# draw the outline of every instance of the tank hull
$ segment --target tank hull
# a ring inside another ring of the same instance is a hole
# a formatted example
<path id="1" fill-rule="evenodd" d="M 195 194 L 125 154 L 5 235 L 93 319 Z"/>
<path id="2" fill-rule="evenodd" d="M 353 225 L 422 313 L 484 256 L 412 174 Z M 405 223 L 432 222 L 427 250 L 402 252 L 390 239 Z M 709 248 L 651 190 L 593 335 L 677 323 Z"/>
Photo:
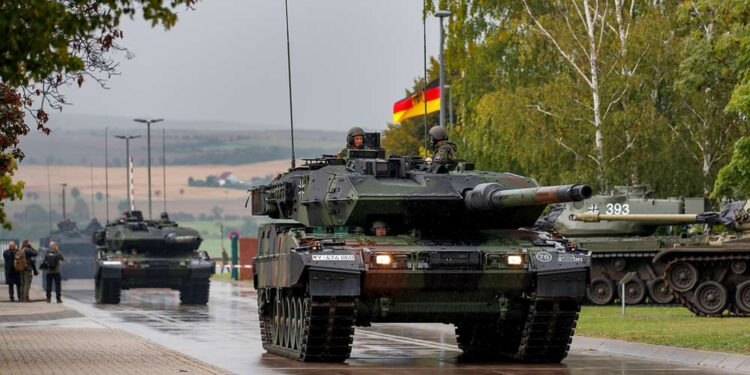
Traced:
<path id="1" fill-rule="evenodd" d="M 293 228 L 266 226 L 260 229 L 259 256 L 254 259 L 254 284 L 258 291 L 259 311 L 264 348 L 270 352 L 305 361 L 343 361 L 349 354 L 354 327 L 389 322 L 437 322 L 454 324 L 458 327 L 457 336 L 467 355 L 488 358 L 502 357 L 531 362 L 558 362 L 565 357 L 587 286 L 590 259 L 587 253 L 535 245 L 522 241 L 523 245 L 473 246 L 442 244 L 438 246 L 380 245 L 368 241 L 360 242 L 351 238 L 336 238 L 337 245 L 314 248 L 299 247 L 293 251 L 273 251 L 279 247 L 305 240 Z M 482 322 L 494 335 L 474 329 L 476 322 Z M 308 345 L 306 340 L 319 340 L 326 343 L 323 348 Z M 305 332 L 320 332 L 321 337 L 307 337 Z M 320 320 L 302 318 L 320 313 Z M 499 342 L 512 336 L 511 344 Z M 544 330 L 531 329 L 541 325 L 546 325 Z"/>

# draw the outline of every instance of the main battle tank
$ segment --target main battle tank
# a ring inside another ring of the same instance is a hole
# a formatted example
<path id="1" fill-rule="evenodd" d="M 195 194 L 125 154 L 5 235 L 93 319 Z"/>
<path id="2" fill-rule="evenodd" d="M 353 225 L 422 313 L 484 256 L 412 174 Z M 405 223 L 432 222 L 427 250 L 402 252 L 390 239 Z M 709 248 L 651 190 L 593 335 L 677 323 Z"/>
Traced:
<path id="1" fill-rule="evenodd" d="M 617 186 L 611 192 L 599 194 L 583 201 L 566 203 L 552 206 L 548 215 L 536 222 L 535 229 L 555 231 L 565 236 L 570 240 L 592 252 L 591 281 L 587 294 L 588 301 L 599 306 L 612 303 L 616 296 L 623 298 L 621 290 L 617 285 L 627 274 L 636 273 L 626 282 L 624 299 L 627 304 L 638 304 L 647 301 L 654 304 L 672 304 L 674 299 L 663 278 L 666 264 L 652 261 L 661 250 L 675 246 L 701 242 L 702 236 L 688 232 L 687 225 L 668 226 L 658 222 L 602 221 L 595 224 L 572 221 L 570 215 L 588 212 L 598 212 L 621 215 L 644 214 L 696 214 L 710 210 L 706 198 L 676 198 L 654 199 L 649 186 L 645 185 Z"/>
<path id="2" fill-rule="evenodd" d="M 348 150 L 343 158 L 328 157 L 306 160 L 305 164 L 277 177 L 271 183 L 251 189 L 252 213 L 278 219 L 259 227 L 258 255 L 253 261 L 254 285 L 258 292 L 258 309 L 263 347 L 269 352 L 303 361 L 344 361 L 350 356 L 354 327 L 383 322 L 435 322 L 455 324 L 458 344 L 467 358 L 507 358 L 527 362 L 559 362 L 566 356 L 586 289 L 590 258 L 587 252 L 558 236 L 520 228 L 531 226 L 548 203 L 581 200 L 590 196 L 592 190 L 586 185 L 538 186 L 536 180 L 508 173 L 474 171 L 470 163 L 460 163 L 451 173 L 442 165 L 423 166 L 422 159 L 392 156 L 385 159 L 376 134 L 367 134 L 370 150 Z"/>
<path id="3" fill-rule="evenodd" d="M 49 236 L 41 238 L 39 242 L 42 253 L 38 258 L 44 260 L 44 255 L 49 247 L 49 242 L 56 242 L 60 250 L 65 257 L 65 262 L 61 263 L 61 275 L 64 279 L 77 278 L 90 279 L 94 277 L 94 261 L 96 254 L 96 247 L 91 240 L 91 235 L 102 227 L 96 219 L 92 220 L 85 229 L 81 230 L 77 228 L 76 223 L 68 219 L 65 219 L 57 224 L 58 230 L 52 232 Z"/>
<path id="4" fill-rule="evenodd" d="M 750 200 L 727 204 L 721 212 L 707 212 L 696 215 L 612 215 L 593 213 L 575 214 L 573 220 L 597 223 L 601 220 L 616 221 L 660 223 L 694 223 L 712 225 L 722 225 L 729 231 L 708 235 L 699 243 L 677 244 L 672 248 L 661 250 L 653 261 L 666 264 L 665 273 L 666 284 L 678 301 L 699 316 L 718 316 L 727 315 L 750 316 L 750 273 L 747 266 L 750 261 Z"/>
<path id="5" fill-rule="evenodd" d="M 98 248 L 95 266 L 96 283 L 95 292 L 96 302 L 106 304 L 119 304 L 121 289 L 142 288 L 168 288 L 180 291 L 180 303 L 204 305 L 208 302 L 210 279 L 213 270 L 211 261 L 198 249 L 202 240 L 198 232 L 190 228 L 180 227 L 163 214 L 161 221 L 150 221 L 144 220 L 140 211 L 126 212 L 122 218 L 94 234 L 94 241 Z"/>

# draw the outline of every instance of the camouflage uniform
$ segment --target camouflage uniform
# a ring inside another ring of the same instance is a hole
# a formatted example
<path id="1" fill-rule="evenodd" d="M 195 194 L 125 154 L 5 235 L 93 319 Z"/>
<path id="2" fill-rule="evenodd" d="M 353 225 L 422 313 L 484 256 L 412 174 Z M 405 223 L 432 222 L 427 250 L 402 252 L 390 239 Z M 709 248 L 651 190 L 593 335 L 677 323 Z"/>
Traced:
<path id="1" fill-rule="evenodd" d="M 456 159 L 456 154 L 457 148 L 455 144 L 447 141 L 443 141 L 440 145 L 438 145 L 433 157 L 433 162 L 454 162 Z"/>

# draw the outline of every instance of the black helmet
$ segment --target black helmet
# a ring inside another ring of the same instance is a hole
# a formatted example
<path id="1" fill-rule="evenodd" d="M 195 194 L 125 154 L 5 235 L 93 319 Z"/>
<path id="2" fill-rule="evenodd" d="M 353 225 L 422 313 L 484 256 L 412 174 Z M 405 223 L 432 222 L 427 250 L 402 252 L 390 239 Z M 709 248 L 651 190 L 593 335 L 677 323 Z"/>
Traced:
<path id="1" fill-rule="evenodd" d="M 354 137 L 357 136 L 365 136 L 365 132 L 364 131 L 361 127 L 356 127 L 356 126 L 349 129 L 347 135 L 347 146 L 351 147 L 354 143 Z"/>
<path id="2" fill-rule="evenodd" d="M 439 141 L 446 141 L 448 140 L 448 136 L 447 131 L 444 126 L 433 126 L 429 131 L 430 141 L 432 145 L 434 145 Z"/>

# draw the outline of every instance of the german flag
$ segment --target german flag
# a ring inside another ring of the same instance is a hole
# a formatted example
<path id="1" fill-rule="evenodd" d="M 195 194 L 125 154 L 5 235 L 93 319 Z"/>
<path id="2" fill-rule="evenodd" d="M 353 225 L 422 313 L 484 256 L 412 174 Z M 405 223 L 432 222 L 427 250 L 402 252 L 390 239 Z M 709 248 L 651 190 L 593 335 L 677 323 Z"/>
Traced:
<path id="1" fill-rule="evenodd" d="M 439 80 L 436 80 L 427 85 L 426 96 L 424 91 L 417 92 L 397 102 L 393 106 L 393 123 L 399 123 L 406 119 L 426 114 L 425 113 L 425 95 L 427 102 L 427 113 L 432 113 L 440 110 L 440 95 Z"/>

